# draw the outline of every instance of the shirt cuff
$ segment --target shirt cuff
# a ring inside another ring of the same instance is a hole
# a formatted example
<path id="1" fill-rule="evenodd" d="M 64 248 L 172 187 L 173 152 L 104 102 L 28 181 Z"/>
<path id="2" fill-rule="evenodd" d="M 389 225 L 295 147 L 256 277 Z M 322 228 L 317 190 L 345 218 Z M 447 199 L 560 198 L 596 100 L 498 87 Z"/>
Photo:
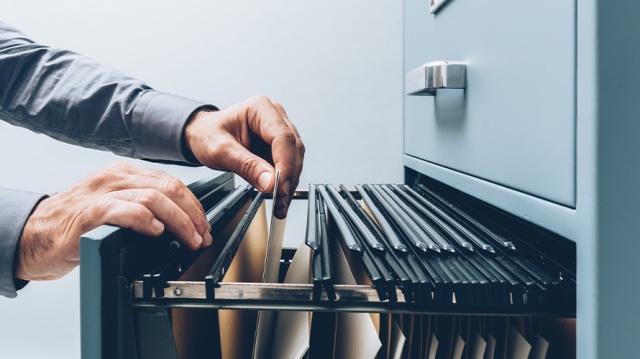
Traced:
<path id="1" fill-rule="evenodd" d="M 16 291 L 24 286 L 28 282 L 14 279 L 14 262 L 22 233 L 27 220 L 35 207 L 47 195 L 23 191 L 13 190 L 0 188 L 0 295 L 10 298 L 15 298 L 17 295 Z"/>
<path id="2" fill-rule="evenodd" d="M 175 95 L 158 91 L 147 91 L 139 99 L 134 109 L 132 116 L 130 133 L 134 149 L 137 155 L 144 159 L 156 161 L 182 162 L 197 165 L 201 165 L 187 149 L 183 134 L 185 126 L 194 114 L 201 109 L 218 110 L 215 106 L 192 100 Z"/>

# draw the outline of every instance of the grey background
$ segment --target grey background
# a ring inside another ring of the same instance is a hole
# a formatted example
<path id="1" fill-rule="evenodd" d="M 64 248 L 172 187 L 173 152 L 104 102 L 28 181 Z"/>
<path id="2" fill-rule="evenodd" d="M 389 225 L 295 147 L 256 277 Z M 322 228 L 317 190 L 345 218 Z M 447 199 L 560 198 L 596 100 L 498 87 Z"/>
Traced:
<path id="1" fill-rule="evenodd" d="M 1 19 L 19 28 L 39 42 L 80 52 L 145 81 L 156 88 L 225 107 L 257 94 L 264 94 L 282 103 L 299 130 L 307 147 L 305 166 L 300 187 L 304 188 L 310 182 L 352 185 L 363 182 L 402 182 L 402 2 L 377 0 L 321 1 L 190 1 L 186 2 L 164 1 L 14 1 L 0 0 Z M 77 270 L 59 281 L 31 283 L 13 301 L 0 297 L 0 358 L 74 358 L 80 356 L 78 274 Z M 92 172 L 122 159 L 111 154 L 70 146 L 0 122 L 0 186 L 50 193 L 66 188 Z M 295 206 L 291 213 L 285 243 L 293 247 L 302 240 L 305 217 L 305 206 Z M 160 169 L 189 182 L 210 174 L 210 170 L 157 165 L 133 160 L 138 165 Z"/>

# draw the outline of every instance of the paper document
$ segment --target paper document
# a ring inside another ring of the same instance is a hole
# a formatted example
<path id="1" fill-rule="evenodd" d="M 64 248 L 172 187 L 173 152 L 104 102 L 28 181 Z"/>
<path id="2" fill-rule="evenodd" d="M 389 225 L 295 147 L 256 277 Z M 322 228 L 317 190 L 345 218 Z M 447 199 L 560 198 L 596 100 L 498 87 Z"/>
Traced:
<path id="1" fill-rule="evenodd" d="M 310 312 L 294 311 L 281 311 L 276 314 L 275 323 L 275 328 L 273 338 L 273 345 L 270 358 L 295 359 L 302 358 L 307 352 L 309 348 L 310 336 Z M 310 284 L 310 271 L 311 249 L 303 243 L 297 249 L 285 278 L 285 283 Z"/>
<path id="2" fill-rule="evenodd" d="M 278 169 L 276 172 L 273 196 L 273 204 L 271 218 L 271 222 L 267 244 L 267 251 L 264 266 L 262 283 L 277 283 L 282 252 L 283 241 L 286 223 L 286 217 L 283 219 L 276 218 L 274 213 L 280 176 L 280 172 Z M 268 358 L 271 351 L 273 340 L 274 319 L 276 312 L 263 310 L 258 312 L 257 323 L 257 329 L 255 334 L 253 356 L 254 359 Z"/>
<path id="3" fill-rule="evenodd" d="M 338 326 L 336 340 L 335 358 L 339 359 L 366 358 L 374 359 L 382 345 L 377 333 L 371 317 L 366 313 L 338 313 Z M 335 266 L 337 277 L 337 283 L 344 284 L 356 284 L 356 281 L 349 267 L 348 263 L 341 246 L 336 244 L 334 247 L 332 259 Z"/>
<path id="4" fill-rule="evenodd" d="M 550 344 L 548 341 L 538 334 L 534 342 L 534 345 L 530 354 L 530 359 L 545 359 L 547 355 L 547 354 Z"/>
<path id="5" fill-rule="evenodd" d="M 469 359 L 483 359 L 487 345 L 487 343 L 482 337 L 479 333 L 474 331 L 470 336 L 470 340 L 468 356 Z"/>
<path id="6" fill-rule="evenodd" d="M 432 334 L 430 340 L 429 348 L 428 359 L 435 359 L 439 343 L 439 342 L 437 338 L 434 334 Z"/>
<path id="7" fill-rule="evenodd" d="M 495 356 L 496 339 L 493 335 L 489 333 L 487 336 L 486 340 L 487 344 L 484 356 L 484 359 L 493 359 Z"/>
<path id="8" fill-rule="evenodd" d="M 511 325 L 509 325 L 508 333 L 507 356 L 508 358 L 519 359 L 527 359 L 529 356 L 532 347 L 520 333 L 520 332 Z"/>
<path id="9" fill-rule="evenodd" d="M 403 350 L 406 340 L 406 338 L 401 329 L 398 325 L 395 320 L 392 320 L 391 335 L 391 341 L 389 354 L 389 358 L 394 359 L 401 359 Z"/>

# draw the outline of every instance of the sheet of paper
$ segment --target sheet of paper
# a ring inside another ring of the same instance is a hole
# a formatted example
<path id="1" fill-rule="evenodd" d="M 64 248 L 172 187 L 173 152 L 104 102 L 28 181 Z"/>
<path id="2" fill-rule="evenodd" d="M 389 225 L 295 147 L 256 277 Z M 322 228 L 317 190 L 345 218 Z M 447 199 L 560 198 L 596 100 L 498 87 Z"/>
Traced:
<path id="1" fill-rule="evenodd" d="M 338 313 L 338 326 L 336 340 L 335 358 L 342 359 L 360 358 L 364 359 L 371 358 L 375 358 L 382 345 L 377 333 L 371 317 L 366 313 Z M 345 284 L 356 284 L 355 279 L 351 273 L 347 261 L 340 245 L 336 243 L 333 246 L 332 260 L 334 267 L 334 272 L 336 283 Z"/>
<path id="2" fill-rule="evenodd" d="M 172 326 L 179 356 L 183 359 L 200 358 L 204 357 L 213 358 L 229 358 L 236 357 L 239 335 L 255 330 L 255 323 L 247 323 L 246 318 L 242 316 L 238 317 L 230 311 L 221 311 L 186 308 L 172 308 Z M 238 251 L 238 262 L 233 262 L 225 278 L 259 281 L 260 277 L 252 276 L 251 271 L 261 275 L 260 265 L 264 259 L 265 242 L 267 237 L 266 212 L 263 204 L 259 210 L 246 233 Z M 249 202 L 239 209 L 235 216 L 220 233 L 211 233 L 214 237 L 213 242 L 183 274 L 179 280 L 186 281 L 201 280 L 208 272 L 249 206 Z M 224 333 L 219 333 L 220 324 L 226 325 Z M 258 266 L 245 265 L 257 262 Z M 255 259 L 249 258 L 256 255 Z M 223 356 L 222 347 L 225 351 Z"/>
<path id="3" fill-rule="evenodd" d="M 381 349 L 378 355 L 378 359 L 390 359 L 390 349 L 392 341 L 392 321 L 391 314 L 380 314 L 380 326 L 379 337 L 381 341 L 382 345 Z"/>
<path id="4" fill-rule="evenodd" d="M 372 284 L 369 277 L 366 272 L 359 255 L 354 256 L 352 252 L 344 247 L 342 247 L 344 255 L 348 264 L 349 272 L 354 279 L 356 284 L 365 285 L 370 285 Z M 377 333 L 380 333 L 380 315 L 377 313 L 368 313 L 371 317 L 372 321 Z M 403 329 L 403 332 L 410 333 L 410 332 Z"/>
<path id="5" fill-rule="evenodd" d="M 309 348 L 310 334 L 310 313 L 299 311 L 281 311 L 276 314 L 272 349 L 270 358 L 296 359 L 301 358 L 306 354 Z M 297 249 L 285 278 L 285 283 L 310 284 L 310 261 L 312 254 L 311 249 L 303 243 Z"/>
<path id="6" fill-rule="evenodd" d="M 396 359 L 400 359 L 402 356 L 403 348 L 406 342 L 406 338 L 401 329 L 398 325 L 395 320 L 392 320 L 391 329 L 391 340 L 390 345 L 389 358 Z"/>
<path id="7" fill-rule="evenodd" d="M 283 241 L 286 224 L 286 218 L 282 219 L 276 218 L 274 214 L 275 204 L 277 196 L 277 189 L 279 184 L 280 172 L 278 169 L 276 172 L 273 196 L 273 204 L 269 234 L 267 242 L 267 251 L 264 266 L 262 283 L 277 283 L 282 252 Z M 257 329 L 254 338 L 254 343 L 253 358 L 258 359 L 268 358 L 273 340 L 274 318 L 276 313 L 272 311 L 263 311 L 258 311 L 257 322 Z"/>
<path id="8" fill-rule="evenodd" d="M 486 335 L 486 340 L 487 344 L 485 352 L 484 359 L 494 359 L 495 357 L 496 340 L 494 336 L 490 333 L 489 333 L 487 334 Z"/>
<path id="9" fill-rule="evenodd" d="M 468 354 L 468 359 L 483 359 L 487 345 L 487 343 L 477 331 L 473 330 L 470 334 L 470 338 Z"/>
<path id="10" fill-rule="evenodd" d="M 507 356 L 508 358 L 519 359 L 527 359 L 529 356 L 532 347 L 520 333 L 517 329 L 510 325 L 508 329 Z"/>
<path id="11" fill-rule="evenodd" d="M 533 346 L 529 359 L 545 359 L 550 345 L 548 341 L 538 334 L 535 337 L 534 345 Z"/>
<path id="12" fill-rule="evenodd" d="M 464 350 L 465 344 L 464 340 L 462 338 L 458 333 L 454 337 L 453 348 L 451 358 L 454 359 L 461 359 Z"/>
<path id="13" fill-rule="evenodd" d="M 465 344 L 465 350 L 462 357 L 465 359 L 469 358 L 468 357 L 468 353 L 470 341 L 471 328 L 472 318 L 469 316 L 460 316 L 461 320 L 460 335 Z"/>
<path id="14" fill-rule="evenodd" d="M 428 359 L 435 359 L 439 343 L 438 340 L 434 334 L 431 334 L 431 338 L 429 340 L 429 348 Z"/>
<path id="15" fill-rule="evenodd" d="M 263 203 L 247 231 L 222 282 L 260 282 L 262 278 L 263 267 L 266 251 L 266 245 L 268 233 L 266 223 L 266 207 Z M 246 358 L 251 356 L 252 350 L 251 346 L 247 345 L 256 331 L 256 321 L 257 313 L 253 311 L 233 310 L 219 310 L 219 319 L 222 359 Z"/>

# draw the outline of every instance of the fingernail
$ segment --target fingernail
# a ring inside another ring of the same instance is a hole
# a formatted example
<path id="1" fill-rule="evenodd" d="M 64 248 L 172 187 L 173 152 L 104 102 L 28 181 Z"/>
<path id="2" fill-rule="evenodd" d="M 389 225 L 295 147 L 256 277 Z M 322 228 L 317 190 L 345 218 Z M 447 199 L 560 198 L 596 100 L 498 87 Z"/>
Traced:
<path id="1" fill-rule="evenodd" d="M 153 229 L 157 232 L 162 232 L 164 229 L 164 224 L 158 220 L 154 218 L 153 220 L 152 218 L 152 222 L 151 224 Z"/>
<path id="2" fill-rule="evenodd" d="M 208 232 L 205 233 L 204 241 L 204 245 L 207 246 L 211 245 L 213 240 L 211 234 Z"/>
<path id="3" fill-rule="evenodd" d="M 283 189 L 284 195 L 288 197 L 289 196 L 290 186 L 290 181 L 288 180 L 286 180 L 283 185 Z"/>
<path id="4" fill-rule="evenodd" d="M 199 246 L 202 242 L 203 240 L 201 236 L 196 232 L 194 232 L 194 240 L 195 244 Z"/>
<path id="5" fill-rule="evenodd" d="M 271 181 L 272 175 L 270 172 L 264 172 L 259 176 L 258 180 L 258 184 L 259 188 L 261 191 L 265 191 Z"/>

